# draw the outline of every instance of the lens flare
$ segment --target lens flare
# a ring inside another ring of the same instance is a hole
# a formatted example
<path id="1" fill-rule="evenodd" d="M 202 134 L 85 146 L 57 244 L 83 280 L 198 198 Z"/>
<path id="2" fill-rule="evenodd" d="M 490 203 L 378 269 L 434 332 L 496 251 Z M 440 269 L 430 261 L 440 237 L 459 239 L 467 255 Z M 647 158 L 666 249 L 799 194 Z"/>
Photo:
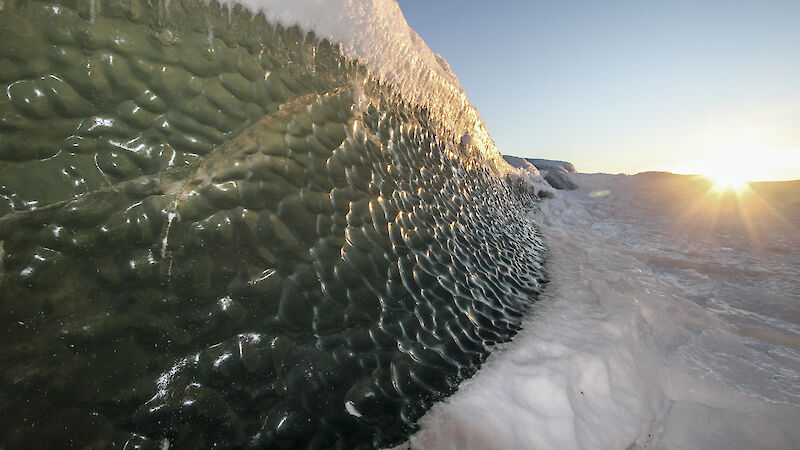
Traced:
<path id="1" fill-rule="evenodd" d="M 715 151 L 698 151 L 700 158 L 672 166 L 668 170 L 672 173 L 701 175 L 711 180 L 715 191 L 740 191 L 748 186 L 750 182 L 800 179 L 800 148 L 754 148 L 733 148 Z"/>
<path id="2" fill-rule="evenodd" d="M 719 192 L 731 191 L 740 192 L 748 186 L 749 182 L 746 178 L 736 173 L 718 173 L 714 174 L 710 174 L 704 175 L 713 182 L 712 190 Z"/>

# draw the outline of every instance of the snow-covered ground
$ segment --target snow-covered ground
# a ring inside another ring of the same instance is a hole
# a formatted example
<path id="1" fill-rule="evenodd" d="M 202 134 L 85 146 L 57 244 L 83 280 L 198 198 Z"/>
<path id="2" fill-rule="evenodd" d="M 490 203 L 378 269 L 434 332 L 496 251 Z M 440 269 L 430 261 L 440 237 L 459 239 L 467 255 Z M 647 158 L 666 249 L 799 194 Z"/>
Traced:
<path id="1" fill-rule="evenodd" d="M 421 421 L 422 429 L 409 441 L 413 448 L 693 448 L 796 448 L 800 443 L 800 250 L 800 182 L 760 184 L 741 196 L 711 192 L 707 183 L 695 178 L 651 173 L 632 176 L 570 175 L 580 188 L 543 201 L 537 217 L 549 248 L 549 270 L 552 280 L 543 299 L 531 309 L 526 325 L 513 341 L 496 350 L 476 376 L 464 383 L 454 396 L 434 406 Z"/>

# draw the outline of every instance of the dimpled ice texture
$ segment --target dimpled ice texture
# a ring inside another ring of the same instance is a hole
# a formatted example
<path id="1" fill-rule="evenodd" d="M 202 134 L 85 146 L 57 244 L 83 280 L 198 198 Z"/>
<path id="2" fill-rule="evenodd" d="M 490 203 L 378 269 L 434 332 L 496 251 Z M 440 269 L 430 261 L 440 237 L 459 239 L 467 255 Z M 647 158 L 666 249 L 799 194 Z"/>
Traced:
<path id="1" fill-rule="evenodd" d="M 0 290 L 0 447 L 235 447 L 366 447 L 394 445 L 407 437 L 422 414 L 477 369 L 495 343 L 506 341 L 519 329 L 522 314 L 544 283 L 541 242 L 532 223 L 523 216 L 533 198 L 508 186 L 482 152 L 461 144 L 461 130 L 436 110 L 412 102 L 334 44 L 296 26 L 285 26 L 244 8 L 199 0 L 1 1 L 0 6 L 0 80 L 7 94 L 0 99 Z"/>

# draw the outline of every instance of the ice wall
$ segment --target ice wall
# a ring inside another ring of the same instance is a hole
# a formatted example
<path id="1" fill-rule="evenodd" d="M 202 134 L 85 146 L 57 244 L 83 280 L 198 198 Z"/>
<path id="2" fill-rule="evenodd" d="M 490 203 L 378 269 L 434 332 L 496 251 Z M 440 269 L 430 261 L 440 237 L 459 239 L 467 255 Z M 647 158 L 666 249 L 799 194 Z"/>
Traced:
<path id="1" fill-rule="evenodd" d="M 369 67 L 341 52 L 341 46 L 292 24 L 287 26 L 240 6 L 193 0 L 152 1 L 86 0 L 5 1 L 0 17 L 0 165 L 0 399 L 0 447 L 244 448 L 385 446 L 402 442 L 424 412 L 475 372 L 496 344 L 512 338 L 544 281 L 541 241 L 534 226 L 524 216 L 534 198 L 502 182 L 489 147 L 483 147 L 459 88 L 437 61 L 446 82 L 441 84 L 415 56 L 412 36 L 405 40 L 407 69 L 371 61 Z M 301 12 L 321 21 L 340 14 L 354 43 L 373 38 L 390 47 L 394 29 L 407 33 L 395 4 L 342 3 L 341 11 L 308 2 Z M 369 15 L 385 13 L 391 16 L 384 22 Z"/>

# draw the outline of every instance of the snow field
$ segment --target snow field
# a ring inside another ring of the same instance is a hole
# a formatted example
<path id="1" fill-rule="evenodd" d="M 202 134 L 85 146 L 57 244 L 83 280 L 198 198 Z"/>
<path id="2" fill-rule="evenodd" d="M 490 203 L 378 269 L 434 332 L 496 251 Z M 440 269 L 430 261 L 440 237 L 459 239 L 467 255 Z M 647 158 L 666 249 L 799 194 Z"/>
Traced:
<path id="1" fill-rule="evenodd" d="M 783 197 L 800 191 L 794 184 L 759 191 L 762 202 L 783 203 L 780 211 L 752 204 L 750 220 L 737 219 L 726 199 L 720 202 L 718 214 L 710 218 L 703 192 L 693 179 L 654 174 L 632 176 L 572 175 L 581 188 L 575 192 L 558 192 L 556 198 L 542 202 L 537 219 L 550 249 L 548 269 L 552 278 L 543 300 L 533 307 L 524 328 L 512 342 L 495 351 L 480 372 L 449 399 L 434 406 L 421 422 L 422 430 L 411 438 L 410 447 L 429 448 L 793 448 L 800 439 L 800 335 L 797 331 L 800 303 L 793 284 L 800 266 L 796 253 L 778 250 L 798 241 L 791 220 L 800 210 Z"/>

